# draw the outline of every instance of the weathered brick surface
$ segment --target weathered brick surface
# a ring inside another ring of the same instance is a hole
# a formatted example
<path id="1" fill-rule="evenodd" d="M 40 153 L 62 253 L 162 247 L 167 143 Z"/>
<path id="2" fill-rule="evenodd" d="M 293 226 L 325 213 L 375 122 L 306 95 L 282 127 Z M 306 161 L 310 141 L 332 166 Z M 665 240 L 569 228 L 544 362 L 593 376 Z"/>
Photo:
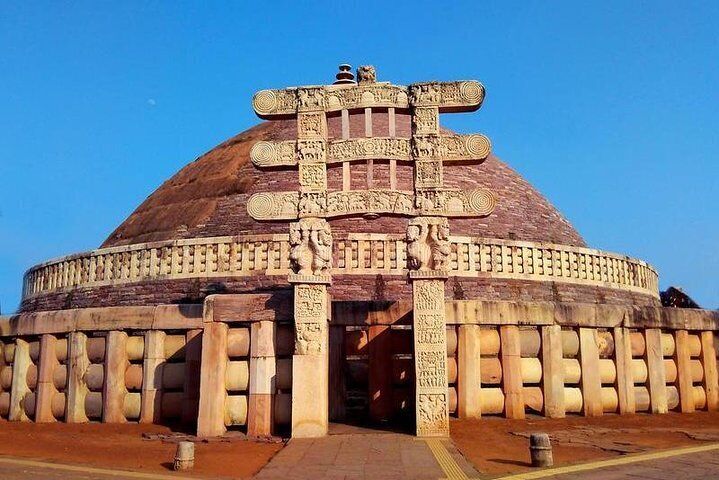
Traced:
<path id="1" fill-rule="evenodd" d="M 295 138 L 296 124 L 294 119 L 262 123 L 230 139 L 188 165 L 157 189 L 104 243 L 104 247 L 170 239 L 264 233 L 287 233 L 288 222 L 256 222 L 246 212 L 246 201 L 252 193 L 298 189 L 297 174 L 295 169 L 257 170 L 249 160 L 249 151 L 257 140 L 282 140 Z M 451 219 L 452 234 L 535 241 L 584 246 L 582 238 L 551 204 L 524 179 L 496 157 L 492 156 L 481 165 L 454 165 L 445 167 L 445 186 L 463 188 L 488 187 L 499 195 L 498 207 L 491 216 L 481 219 Z M 166 303 L 196 303 L 210 293 L 245 293 L 289 288 L 285 277 L 269 277 L 166 280 L 77 290 L 73 292 L 43 296 L 23 302 L 22 311 L 29 311 L 119 305 L 148 305 Z M 476 278 L 449 279 L 447 293 L 449 298 L 499 300 L 585 302 L 644 305 L 658 303 L 652 297 L 613 289 L 558 283 Z M 411 297 L 411 289 L 405 278 L 383 276 L 336 276 L 330 291 L 335 300 L 394 300 Z M 334 219 L 330 221 L 335 239 L 342 239 L 348 232 L 405 233 L 407 218 L 385 216 L 376 219 L 354 218 Z M 367 167 L 365 161 L 351 165 L 352 189 L 367 189 Z M 413 170 L 411 165 L 399 163 L 397 167 L 397 188 L 408 190 L 413 189 Z M 388 163 L 375 162 L 373 172 L 374 188 L 390 188 Z M 373 113 L 373 136 L 388 135 L 388 114 Z M 330 190 L 342 189 L 342 165 L 335 165 L 328 168 L 328 182 Z M 364 114 L 351 115 L 351 137 L 365 137 Z M 410 120 L 408 114 L 397 114 L 397 136 L 410 137 Z M 328 118 L 330 138 L 341 138 L 340 116 Z"/>
<path id="2" fill-rule="evenodd" d="M 296 138 L 296 124 L 294 119 L 263 123 L 230 139 L 188 165 L 166 182 L 144 201 L 129 218 L 112 233 L 102 246 L 112 246 L 171 239 L 259 233 L 287 233 L 287 222 L 256 222 L 246 213 L 246 202 L 250 195 L 260 192 L 298 189 L 297 169 L 286 168 L 269 171 L 256 169 L 249 160 L 249 151 L 257 140 L 283 140 Z M 582 238 L 551 204 L 525 180 L 500 160 L 493 156 L 480 165 L 454 165 L 445 167 L 445 186 L 470 189 L 481 186 L 490 188 L 499 195 L 498 205 L 492 216 L 482 219 L 451 219 L 452 233 L 498 238 L 549 242 L 570 245 L 585 246 Z M 335 236 L 350 232 L 404 233 L 408 221 L 404 218 L 384 216 L 373 220 L 350 218 L 330 220 Z M 353 189 L 367 189 L 366 163 L 358 162 L 351 165 L 351 184 Z M 389 188 L 389 170 L 387 164 L 376 161 L 373 168 L 374 188 Z M 411 191 L 413 183 L 412 165 L 399 163 L 397 167 L 398 188 Z M 373 136 L 388 135 L 388 117 L 386 113 L 374 113 L 373 118 Z M 342 184 L 342 165 L 329 167 L 329 189 L 340 189 Z M 351 115 L 351 137 L 364 137 L 364 114 Z M 410 129 L 409 116 L 397 114 L 397 136 L 409 137 Z M 341 138 L 340 118 L 332 117 L 328 122 L 330 137 Z"/>
<path id="3" fill-rule="evenodd" d="M 165 304 L 170 303 L 201 303 L 206 295 L 214 293 L 246 293 L 269 292 L 290 288 L 285 277 L 274 276 L 270 277 L 195 279 L 146 282 L 117 286 L 106 286 L 89 289 L 80 289 L 74 292 L 42 296 L 24 301 L 20 311 L 34 311 L 109 306 Z M 582 302 L 625 305 L 659 305 L 654 297 L 614 289 L 549 282 L 537 282 L 480 278 L 470 279 L 451 278 L 447 283 L 446 294 L 449 299 L 469 299 L 527 301 Z M 406 278 L 391 276 L 355 276 L 335 276 L 330 290 L 333 300 L 361 300 L 390 301 L 411 298 L 412 290 Z"/>

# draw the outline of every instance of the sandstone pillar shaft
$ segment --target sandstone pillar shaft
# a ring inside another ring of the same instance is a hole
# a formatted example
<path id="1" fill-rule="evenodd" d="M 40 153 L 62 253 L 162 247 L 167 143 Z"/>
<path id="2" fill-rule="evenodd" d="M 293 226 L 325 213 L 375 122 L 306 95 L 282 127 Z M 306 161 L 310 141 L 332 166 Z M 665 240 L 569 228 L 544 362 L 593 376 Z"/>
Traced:
<path id="1" fill-rule="evenodd" d="M 621 327 L 614 327 L 614 357 L 616 368 L 616 375 L 615 386 L 618 396 L 619 414 L 631 414 L 635 413 L 636 407 L 636 401 L 634 381 L 632 352 L 630 334 L 629 330 Z"/>
<path id="2" fill-rule="evenodd" d="M 704 377 L 703 384 L 706 394 L 706 408 L 710 411 L 716 411 L 719 407 L 719 376 L 717 372 L 717 359 L 716 357 L 714 331 L 703 331 L 701 334 L 701 359 L 704 372 Z"/>
<path id="3" fill-rule="evenodd" d="M 268 436 L 272 435 L 276 370 L 275 346 L 276 330 L 276 324 L 271 321 L 259 321 L 251 324 L 250 329 L 249 399 L 247 429 L 248 436 L 255 437 Z"/>
<path id="4" fill-rule="evenodd" d="M 541 326 L 541 350 L 542 372 L 542 382 L 544 401 L 543 411 L 545 417 L 552 418 L 564 418 L 566 413 L 565 409 L 564 392 L 564 376 L 563 357 L 562 336 L 561 327 L 558 325 Z"/>
<path id="5" fill-rule="evenodd" d="M 525 418 L 525 408 L 523 394 L 523 383 L 521 373 L 521 345 L 519 331 L 517 325 L 502 325 L 500 328 L 500 356 L 502 367 L 502 386 L 505 399 L 504 411 L 506 418 L 521 419 Z"/>
<path id="6" fill-rule="evenodd" d="M 449 435 L 449 404 L 447 374 L 447 346 L 444 292 L 445 282 L 443 278 L 422 278 L 418 276 L 414 278 L 411 271 L 413 295 L 414 320 L 413 324 L 414 336 L 415 374 L 416 434 L 422 437 L 444 437 Z"/>
<path id="7" fill-rule="evenodd" d="M 105 363 L 103 389 L 103 406 L 102 419 L 104 423 L 123 423 L 127 421 L 124 412 L 124 403 L 127 392 L 125 380 L 125 372 L 129 364 L 127 352 L 127 333 L 120 331 L 110 331 L 107 335 L 106 340 Z"/>
<path id="8" fill-rule="evenodd" d="M 71 423 L 82 423 L 89 422 L 85 412 L 85 398 L 89 390 L 85 381 L 85 375 L 90 364 L 87 351 L 87 336 L 81 332 L 71 332 L 68 337 L 67 385 L 66 390 L 67 399 L 66 408 L 66 422 Z"/>
<path id="9" fill-rule="evenodd" d="M 161 419 L 161 410 L 163 367 L 165 359 L 164 343 L 166 332 L 155 330 L 145 332 L 144 345 L 143 374 L 140 423 L 159 423 Z"/>
<path id="10" fill-rule="evenodd" d="M 329 305 L 326 284 L 299 283 L 294 285 L 295 352 L 292 367 L 292 437 L 297 438 L 321 437 L 327 435 L 328 421 L 328 329 Z"/>
<path id="11" fill-rule="evenodd" d="M 689 347 L 689 335 L 687 330 L 677 330 L 675 333 L 675 342 L 674 359 L 677 370 L 677 375 L 676 384 L 678 391 L 680 403 L 680 409 L 682 413 L 690 413 L 694 412 L 695 408 L 694 392 L 693 387 L 691 365 L 691 359 Z"/>
<path id="12" fill-rule="evenodd" d="M 603 413 L 603 405 L 601 395 L 601 379 L 599 369 L 599 352 L 597 342 L 597 333 L 596 329 L 590 328 L 580 328 L 578 333 L 579 335 L 579 351 L 581 370 L 581 385 L 583 404 L 582 412 L 584 416 L 601 416 Z"/>
<path id="13" fill-rule="evenodd" d="M 46 334 L 41 336 L 40 341 L 40 352 L 38 372 L 38 381 L 36 391 L 36 408 L 35 421 L 38 423 L 51 422 L 55 422 L 56 420 L 52 413 L 52 399 L 56 392 L 53 380 L 53 374 L 55 369 L 59 364 L 55 350 L 55 346 L 57 339 L 54 335 Z"/>
<path id="14" fill-rule="evenodd" d="M 226 431 L 224 419 L 225 415 L 225 408 L 226 386 L 225 380 L 228 357 L 227 351 L 228 333 L 228 324 L 210 321 L 205 323 L 202 335 L 202 346 L 199 407 L 197 423 L 197 435 L 201 437 L 209 437 L 223 435 Z"/>
<path id="15" fill-rule="evenodd" d="M 460 325 L 458 333 L 458 380 L 457 384 L 458 394 L 458 418 L 465 418 L 476 419 L 481 417 L 481 394 L 480 353 L 480 325 Z"/>
<path id="16" fill-rule="evenodd" d="M 18 338 L 16 342 L 15 350 L 12 369 L 13 369 L 10 400 L 10 407 L 8 417 L 9 421 L 27 421 L 29 419 L 25 412 L 24 405 L 25 396 L 30 392 L 27 382 L 27 374 L 31 361 L 29 350 L 29 344 L 25 341 Z"/>
<path id="17" fill-rule="evenodd" d="M 650 396 L 650 407 L 651 413 L 667 413 L 668 409 L 667 401 L 666 376 L 665 366 L 663 357 L 662 336 L 660 329 L 653 328 L 645 329 L 645 359 L 647 366 L 648 373 L 647 384 Z"/>

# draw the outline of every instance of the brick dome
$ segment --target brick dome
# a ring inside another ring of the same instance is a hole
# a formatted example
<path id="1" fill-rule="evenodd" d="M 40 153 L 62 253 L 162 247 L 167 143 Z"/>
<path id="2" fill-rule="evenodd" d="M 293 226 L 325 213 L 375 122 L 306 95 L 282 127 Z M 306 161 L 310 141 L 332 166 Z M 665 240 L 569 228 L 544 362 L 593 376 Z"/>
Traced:
<path id="1" fill-rule="evenodd" d="M 31 311 L 110 306 L 198 303 L 211 293 L 251 293 L 288 289 L 288 221 L 256 221 L 247 212 L 248 199 L 255 193 L 299 190 L 297 171 L 293 168 L 259 169 L 250 161 L 250 150 L 256 142 L 296 139 L 296 120 L 265 122 L 233 137 L 186 166 L 154 192 L 105 240 L 101 249 L 47 262 L 30 269 L 26 275 L 21 311 Z M 588 248 L 573 227 L 535 188 L 499 159 L 491 155 L 481 164 L 447 162 L 444 171 L 444 186 L 466 190 L 485 187 L 497 194 L 497 207 L 490 216 L 482 218 L 449 218 L 453 238 L 452 271 L 446 292 L 452 299 L 465 299 L 653 305 L 658 303 L 657 273 L 644 262 Z M 338 301 L 394 301 L 411 297 L 411 287 L 407 280 L 404 244 L 408 218 L 384 215 L 375 218 L 351 217 L 329 219 L 334 243 L 332 297 Z M 366 162 L 351 163 L 351 190 L 391 189 L 388 162 L 374 161 L 370 187 Z M 413 165 L 399 161 L 396 166 L 396 189 L 413 191 Z M 372 115 L 372 136 L 389 135 L 389 113 L 375 110 Z M 343 166 L 329 164 L 327 170 L 328 191 L 337 191 L 343 188 Z M 350 138 L 364 137 L 367 125 L 363 113 L 349 115 Z M 396 136 L 410 138 L 410 115 L 396 113 Z M 340 116 L 328 116 L 329 140 L 343 137 Z"/>
<path id="2" fill-rule="evenodd" d="M 288 140 L 296 137 L 296 125 L 294 119 L 262 123 L 224 142 L 186 166 L 149 196 L 101 245 L 107 247 L 174 239 L 250 234 L 287 233 L 287 222 L 257 222 L 249 216 L 246 209 L 247 200 L 253 193 L 297 189 L 297 174 L 293 169 L 259 170 L 250 162 L 249 151 L 257 140 Z M 448 187 L 475 188 L 480 186 L 489 188 L 498 194 L 498 206 L 491 216 L 481 219 L 451 219 L 452 234 L 475 235 L 500 239 L 524 240 L 578 246 L 585 246 L 583 239 L 569 223 L 543 196 L 518 174 L 495 156 L 490 156 L 482 165 L 447 165 L 445 172 L 445 182 Z M 381 217 L 373 220 L 352 218 L 330 220 L 333 233 L 338 238 L 349 232 L 375 232 L 404 234 L 407 219 L 394 217 Z M 352 164 L 352 189 L 367 189 L 365 163 Z M 388 164 L 375 163 L 373 173 L 374 187 L 389 188 Z M 412 166 L 399 164 L 397 168 L 398 187 L 412 191 Z M 387 114 L 373 113 L 373 131 L 376 136 L 386 134 L 388 127 Z M 364 136 L 365 121 L 362 114 L 350 116 L 351 137 Z M 341 169 L 339 165 L 328 168 L 329 190 L 341 190 Z M 410 116 L 397 114 L 397 136 L 410 137 Z M 339 138 L 341 129 L 339 117 L 329 117 L 329 137 Z"/>

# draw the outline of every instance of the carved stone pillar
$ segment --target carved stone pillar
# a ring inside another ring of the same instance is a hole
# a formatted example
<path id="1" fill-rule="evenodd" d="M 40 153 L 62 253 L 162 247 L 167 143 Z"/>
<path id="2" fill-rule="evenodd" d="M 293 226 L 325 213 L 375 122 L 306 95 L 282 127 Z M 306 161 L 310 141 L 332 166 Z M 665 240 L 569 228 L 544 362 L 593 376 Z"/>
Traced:
<path id="1" fill-rule="evenodd" d="M 438 217 L 420 217 L 411 221 L 407 231 L 408 251 L 407 256 L 413 292 L 413 319 L 415 368 L 416 434 L 423 437 L 449 436 L 448 386 L 447 381 L 446 327 L 444 289 L 447 276 L 446 267 L 449 252 L 447 219 Z"/>
<path id="2" fill-rule="evenodd" d="M 289 276 L 289 280 L 294 286 L 295 349 L 293 357 L 292 380 L 292 437 L 299 438 L 321 437 L 327 435 L 328 417 L 328 386 L 329 382 L 328 339 L 329 302 L 327 287 L 331 281 L 330 276 L 332 239 L 328 222 L 321 219 L 313 218 L 304 218 L 290 226 L 290 243 L 292 247 L 290 255 L 293 272 Z"/>

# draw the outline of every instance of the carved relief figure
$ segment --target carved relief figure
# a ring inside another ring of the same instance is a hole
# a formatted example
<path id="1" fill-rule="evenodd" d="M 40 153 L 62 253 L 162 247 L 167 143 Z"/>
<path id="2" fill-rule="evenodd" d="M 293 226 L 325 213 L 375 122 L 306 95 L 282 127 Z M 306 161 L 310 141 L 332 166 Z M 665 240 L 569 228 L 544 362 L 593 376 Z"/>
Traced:
<path id="1" fill-rule="evenodd" d="M 329 225 L 325 220 L 309 218 L 291 224 L 289 241 L 291 246 L 290 259 L 293 272 L 299 275 L 329 275 L 332 264 L 332 237 Z"/>
<path id="2" fill-rule="evenodd" d="M 407 253 L 408 269 L 413 270 L 446 270 L 451 249 L 449 241 L 449 228 L 446 219 L 438 217 L 424 217 L 413 220 L 408 226 L 407 233 Z"/>
<path id="3" fill-rule="evenodd" d="M 321 89 L 315 88 L 313 89 L 298 89 L 298 95 L 299 107 L 306 110 L 319 109 L 324 109 L 324 93 Z"/>
<path id="4" fill-rule="evenodd" d="M 426 269 L 431 255 L 431 250 L 427 242 L 427 231 L 419 224 L 410 224 L 407 229 L 407 260 L 409 269 L 414 270 Z"/>
<path id="5" fill-rule="evenodd" d="M 323 221 L 324 225 L 317 225 L 311 234 L 310 244 L 314 253 L 312 267 L 314 275 L 329 275 L 332 263 L 332 236 L 328 224 Z"/>
<path id="6" fill-rule="evenodd" d="M 418 434 L 431 434 L 437 432 L 447 432 L 447 403 L 445 394 L 439 394 L 433 393 L 431 394 L 420 394 L 417 402 L 418 416 Z"/>
<path id="7" fill-rule="evenodd" d="M 298 323 L 295 324 L 295 353 L 299 355 L 312 354 L 317 354 L 322 353 L 323 339 L 323 325 L 320 323 Z"/>
<path id="8" fill-rule="evenodd" d="M 446 270 L 448 266 L 448 262 L 451 249 L 449 238 L 449 229 L 448 225 L 445 221 L 444 223 L 435 224 L 431 225 L 430 236 L 430 242 L 432 253 L 432 268 L 435 270 Z"/>
<path id="9" fill-rule="evenodd" d="M 358 83 L 372 83 L 376 82 L 376 71 L 374 66 L 369 65 L 366 65 L 358 67 L 357 72 Z"/>
<path id="10" fill-rule="evenodd" d="M 300 275 L 311 275 L 312 271 L 312 253 L 309 244 L 309 237 L 310 231 L 306 228 L 302 228 L 301 222 L 290 224 L 290 232 L 289 239 L 291 247 L 290 255 L 290 259 L 293 271 Z"/>
<path id="11" fill-rule="evenodd" d="M 299 213 L 302 215 L 309 215 L 318 214 L 324 211 L 326 207 L 326 195 L 323 193 L 304 193 L 300 195 L 299 206 Z"/>

